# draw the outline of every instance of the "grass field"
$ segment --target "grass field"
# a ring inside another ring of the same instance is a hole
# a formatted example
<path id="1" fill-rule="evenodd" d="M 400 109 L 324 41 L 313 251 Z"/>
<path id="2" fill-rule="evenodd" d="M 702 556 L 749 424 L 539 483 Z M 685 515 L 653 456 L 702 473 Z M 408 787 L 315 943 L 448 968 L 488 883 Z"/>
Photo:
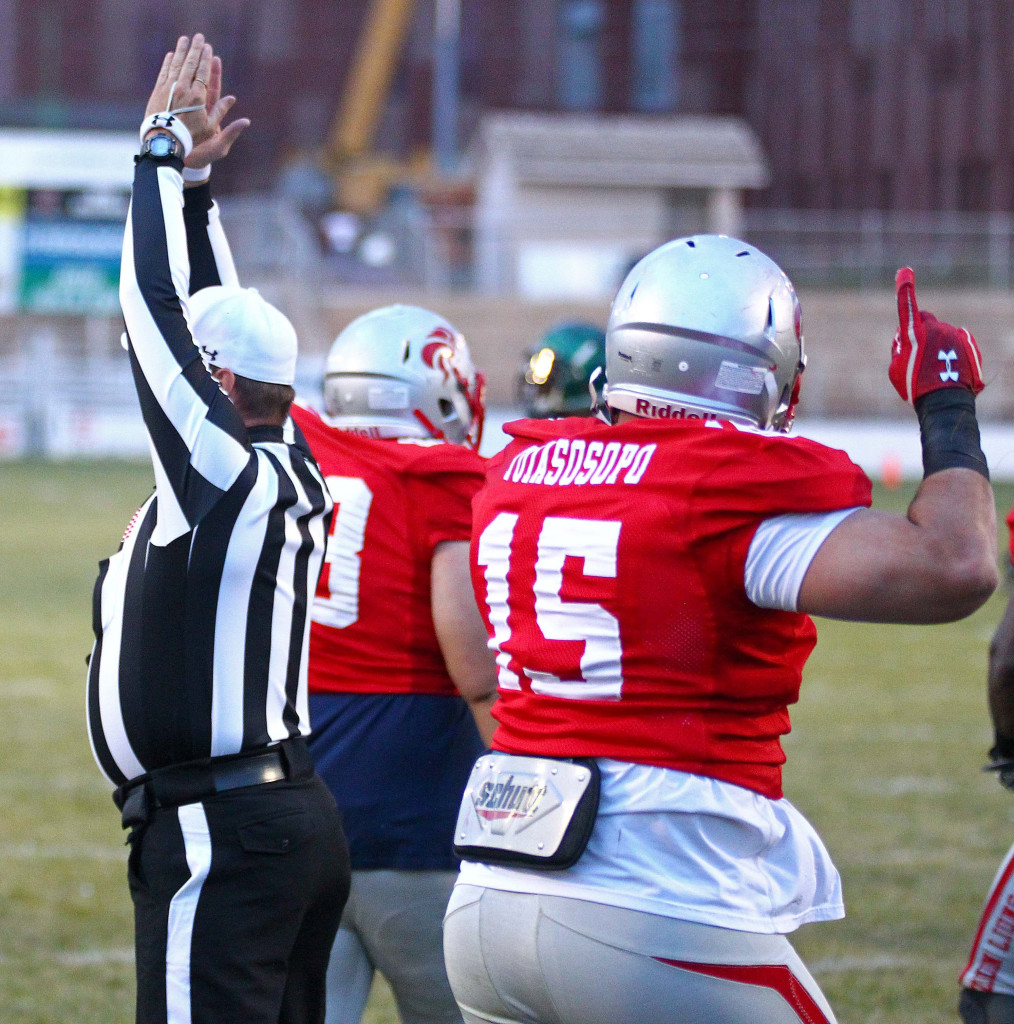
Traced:
<path id="1" fill-rule="evenodd" d="M 985 889 L 1014 834 L 1014 799 L 979 771 L 990 736 L 985 705 L 985 648 L 1005 598 L 997 594 L 981 612 L 959 624 L 943 627 L 872 627 L 821 621 L 819 646 L 809 663 L 792 734 L 787 739 L 786 795 L 814 821 L 842 872 L 848 913 L 846 921 L 806 927 L 793 940 L 819 979 L 843 1024 L 932 1024 L 956 1021 L 956 974 L 963 964 Z M 151 476 L 148 466 L 79 463 L 67 465 L 14 464 L 0 467 L 0 624 L 3 658 L 0 674 L 0 719 L 4 732 L 0 789 L 0 1023 L 125 1024 L 133 1019 L 132 926 L 120 822 L 90 752 L 84 724 L 84 657 L 90 646 L 90 594 L 97 561 L 114 550 L 129 514 L 148 492 Z M 379 984 L 372 996 L 366 1024 L 397 1021 L 389 995 Z M 878 506 L 903 508 L 911 492 L 877 493 Z M 1014 488 L 998 488 L 998 507 L 1005 513 L 1014 499 Z"/>

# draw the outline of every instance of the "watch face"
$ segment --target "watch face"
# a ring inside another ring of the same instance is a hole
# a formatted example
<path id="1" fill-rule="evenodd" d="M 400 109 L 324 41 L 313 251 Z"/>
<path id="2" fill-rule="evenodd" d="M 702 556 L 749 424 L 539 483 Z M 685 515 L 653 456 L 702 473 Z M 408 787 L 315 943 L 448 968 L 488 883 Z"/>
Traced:
<path id="1" fill-rule="evenodd" d="M 157 135 L 150 140 L 148 149 L 151 155 L 160 158 L 169 156 L 174 150 L 173 142 L 167 135 Z"/>

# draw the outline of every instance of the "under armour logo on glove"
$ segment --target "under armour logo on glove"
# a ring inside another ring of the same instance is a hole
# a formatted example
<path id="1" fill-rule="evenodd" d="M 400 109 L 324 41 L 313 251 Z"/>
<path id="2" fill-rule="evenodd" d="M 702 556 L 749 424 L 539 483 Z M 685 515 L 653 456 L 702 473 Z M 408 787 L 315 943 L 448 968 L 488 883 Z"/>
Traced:
<path id="1" fill-rule="evenodd" d="M 976 396 L 983 388 L 981 355 L 974 338 L 969 331 L 940 321 L 932 314 L 921 312 L 916 304 L 914 271 L 906 266 L 896 273 L 896 288 L 900 329 L 893 339 L 889 378 L 902 399 L 912 404 L 924 395 L 942 388 L 964 388 Z M 935 352 L 936 360 L 929 354 Z"/>
<path id="2" fill-rule="evenodd" d="M 940 372 L 940 379 L 945 382 L 949 380 L 958 382 L 960 378 L 958 371 L 952 369 L 952 362 L 957 360 L 957 354 L 953 349 L 945 353 L 942 349 L 938 353 L 938 359 L 942 362 L 946 362 L 946 368 Z"/>

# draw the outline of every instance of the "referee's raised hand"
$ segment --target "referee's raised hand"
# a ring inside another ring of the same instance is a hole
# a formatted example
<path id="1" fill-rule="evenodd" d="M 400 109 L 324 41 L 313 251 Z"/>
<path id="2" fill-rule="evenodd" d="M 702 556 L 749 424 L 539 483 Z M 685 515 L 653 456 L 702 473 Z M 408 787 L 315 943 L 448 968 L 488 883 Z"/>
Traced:
<path id="1" fill-rule="evenodd" d="M 214 136 L 215 129 L 210 120 L 207 105 L 208 88 L 212 78 L 213 49 L 198 32 L 192 39 L 181 35 L 174 51 L 166 54 L 146 107 L 145 118 L 164 113 L 178 118 L 190 133 L 195 148 Z"/>
<path id="2" fill-rule="evenodd" d="M 233 144 L 245 128 L 252 122 L 247 118 L 238 118 L 223 127 L 222 122 L 225 116 L 237 101 L 234 95 L 222 95 L 223 68 L 221 58 L 215 54 L 212 59 L 205 100 L 205 105 L 212 134 L 207 140 L 200 144 L 195 144 L 194 148 L 185 160 L 185 166 L 192 168 L 203 168 L 228 155 Z"/>

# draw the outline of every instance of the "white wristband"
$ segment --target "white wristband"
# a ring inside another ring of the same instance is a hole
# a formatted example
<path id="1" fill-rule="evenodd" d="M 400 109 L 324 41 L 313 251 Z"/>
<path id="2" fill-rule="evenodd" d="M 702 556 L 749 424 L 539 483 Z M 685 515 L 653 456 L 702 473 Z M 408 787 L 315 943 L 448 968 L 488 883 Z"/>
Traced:
<path id="1" fill-rule="evenodd" d="M 202 167 L 196 168 L 184 167 L 182 174 L 184 182 L 197 183 L 202 183 L 209 179 L 212 168 L 212 164 L 208 164 Z"/>
<path id="2" fill-rule="evenodd" d="M 155 129 L 163 130 L 171 134 L 180 142 L 184 149 L 184 159 L 189 155 L 193 148 L 193 141 L 190 131 L 174 113 L 161 112 L 148 117 L 142 122 L 139 133 L 142 143 L 149 132 Z"/>

